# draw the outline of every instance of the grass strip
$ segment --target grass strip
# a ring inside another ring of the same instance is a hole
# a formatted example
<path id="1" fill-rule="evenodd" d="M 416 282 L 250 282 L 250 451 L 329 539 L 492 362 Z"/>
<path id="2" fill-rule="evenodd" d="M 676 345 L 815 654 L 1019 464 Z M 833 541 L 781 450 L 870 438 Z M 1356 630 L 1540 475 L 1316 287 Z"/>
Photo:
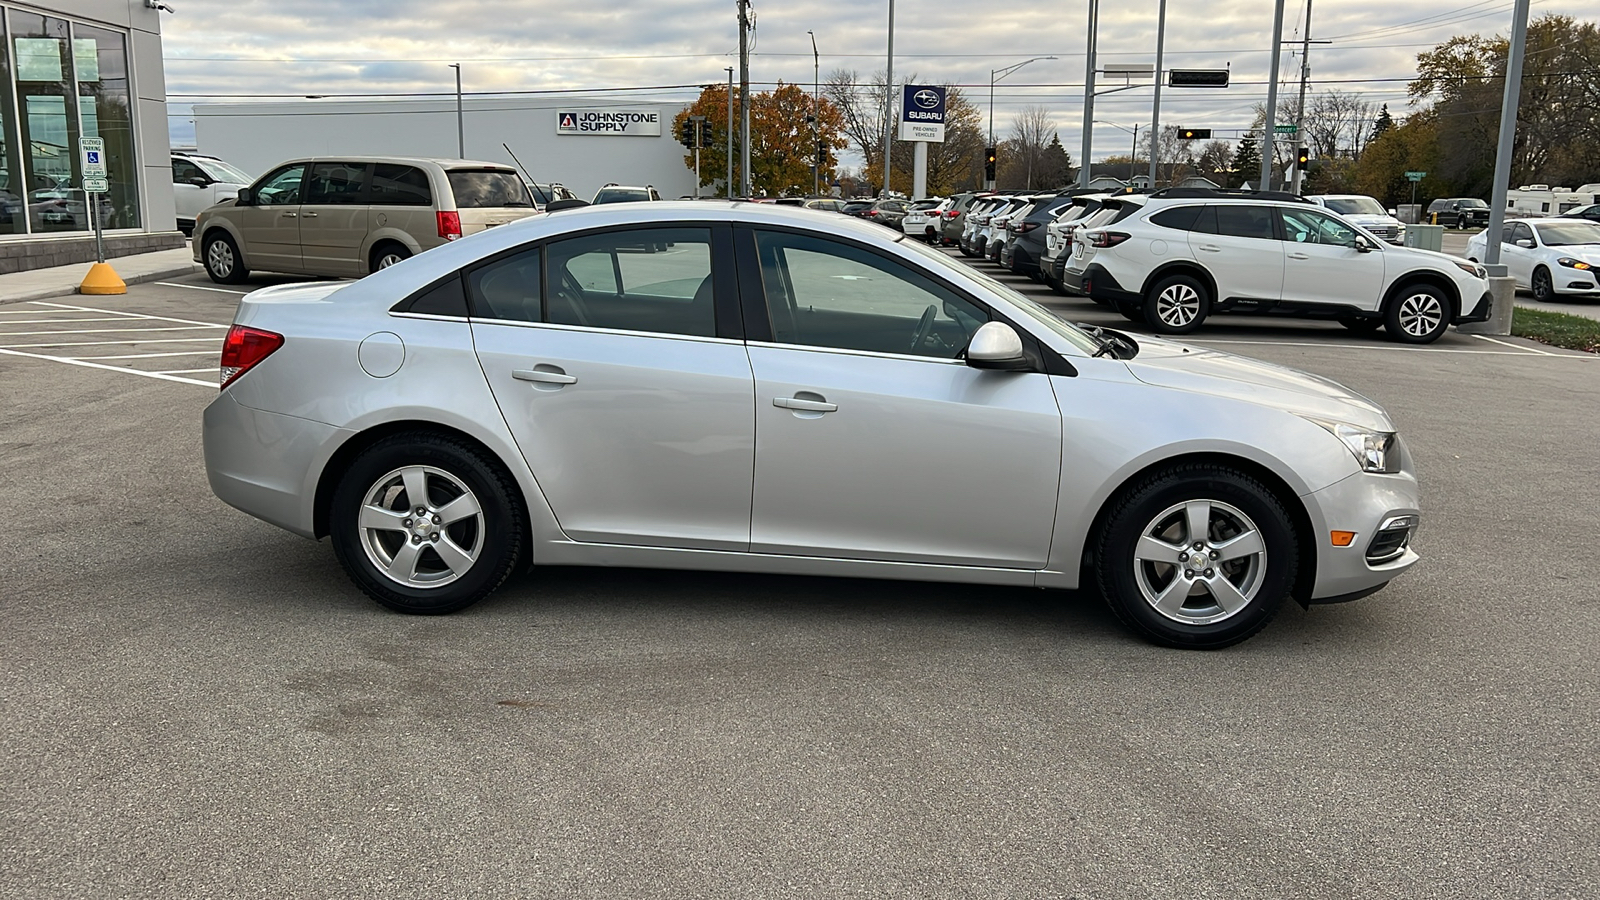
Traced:
<path id="1" fill-rule="evenodd" d="M 1513 335 L 1537 341 L 1560 348 L 1590 352 L 1600 352 L 1600 320 L 1558 312 L 1517 306 L 1513 312 L 1511 331 Z"/>

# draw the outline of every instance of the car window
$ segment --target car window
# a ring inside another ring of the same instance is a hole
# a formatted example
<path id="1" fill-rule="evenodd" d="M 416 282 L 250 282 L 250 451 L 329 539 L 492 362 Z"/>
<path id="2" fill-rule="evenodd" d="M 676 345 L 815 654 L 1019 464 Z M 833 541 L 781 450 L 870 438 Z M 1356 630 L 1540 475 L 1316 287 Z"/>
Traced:
<path id="1" fill-rule="evenodd" d="M 417 168 L 400 164 L 380 164 L 374 166 L 369 201 L 371 205 L 417 206 L 433 206 L 433 201 L 430 184 L 425 172 Z"/>
<path id="2" fill-rule="evenodd" d="M 964 350 L 974 330 L 989 319 L 987 311 L 908 266 L 854 245 L 805 235 L 758 230 L 756 236 L 768 309 L 772 319 L 774 340 L 781 343 L 954 359 Z"/>
<path id="3" fill-rule="evenodd" d="M 696 336 L 715 336 L 710 228 L 657 228 L 613 231 L 553 242 L 546 247 L 550 297 L 545 321 L 572 325 Z"/>
<path id="4" fill-rule="evenodd" d="M 1160 211 L 1150 217 L 1152 223 L 1162 227 L 1178 230 L 1191 230 L 1200 211 L 1200 206 L 1179 206 Z"/>
<path id="5" fill-rule="evenodd" d="M 471 315 L 475 317 L 527 322 L 543 322 L 541 267 L 541 248 L 533 248 L 497 260 L 474 270 L 468 276 Z"/>
<path id="6" fill-rule="evenodd" d="M 1271 218 L 1272 209 L 1268 207 L 1237 205 L 1216 205 L 1215 210 L 1217 235 L 1272 240 L 1276 238 Z"/>
<path id="7" fill-rule="evenodd" d="M 304 164 L 293 164 L 279 169 L 265 177 L 254 192 L 255 205 L 266 206 L 294 205 L 300 203 L 302 179 L 306 168 Z"/>
<path id="8" fill-rule="evenodd" d="M 1350 226 L 1331 216 L 1311 210 L 1294 208 L 1278 208 L 1284 228 L 1285 239 L 1290 242 L 1354 247 L 1356 232 Z"/>
<path id="9" fill-rule="evenodd" d="M 514 173 L 502 170 L 449 170 L 445 175 L 451 187 L 457 209 L 504 208 L 530 208 L 533 204 L 532 198 L 520 177 Z"/>
<path id="10" fill-rule="evenodd" d="M 1549 222 L 1541 224 L 1537 229 L 1540 240 L 1545 246 L 1564 246 L 1600 244 L 1600 226 L 1581 220 L 1575 220 L 1568 222 Z"/>
<path id="11" fill-rule="evenodd" d="M 1533 240 L 1533 235 L 1531 229 L 1525 223 L 1513 223 L 1511 240 L 1514 242 L 1521 240 Z"/>
<path id="12" fill-rule="evenodd" d="M 220 160 L 212 159 L 197 159 L 192 161 L 212 178 L 217 181 L 234 184 L 247 185 L 254 181 L 253 177 L 234 166 Z"/>
<path id="13" fill-rule="evenodd" d="M 1514 238 L 1515 223 L 1507 222 L 1502 225 L 1501 241 L 1503 244 L 1512 242 Z"/>
<path id="14" fill-rule="evenodd" d="M 307 182 L 305 203 L 319 205 L 354 205 L 361 203 L 364 182 L 369 164 L 362 163 L 321 162 L 313 164 Z"/>
<path id="15" fill-rule="evenodd" d="M 188 183 L 193 179 L 206 177 L 204 172 L 194 163 L 184 159 L 172 158 L 173 183 Z"/>

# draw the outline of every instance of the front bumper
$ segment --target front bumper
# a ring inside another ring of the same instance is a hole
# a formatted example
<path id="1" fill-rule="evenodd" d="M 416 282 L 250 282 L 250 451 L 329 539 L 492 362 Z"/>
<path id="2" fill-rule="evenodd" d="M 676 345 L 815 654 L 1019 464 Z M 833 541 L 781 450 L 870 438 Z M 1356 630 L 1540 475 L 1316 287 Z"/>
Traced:
<path id="1" fill-rule="evenodd" d="M 1317 551 L 1316 576 L 1310 599 L 1312 603 L 1342 602 L 1372 593 L 1414 566 L 1420 558 L 1410 545 L 1420 520 L 1419 495 L 1415 478 L 1407 471 L 1393 475 L 1358 473 L 1305 497 L 1307 508 L 1312 518 Z M 1355 539 L 1346 547 L 1332 545 L 1331 531 L 1355 532 Z"/>
<path id="2" fill-rule="evenodd" d="M 315 537 L 314 508 L 317 479 L 333 450 L 352 434 L 348 430 L 302 418 L 257 410 L 240 404 L 227 392 L 222 393 L 205 409 L 203 417 L 203 449 L 209 483 L 216 497 L 241 511 L 305 537 Z"/>
<path id="3" fill-rule="evenodd" d="M 1492 305 L 1492 295 L 1490 291 L 1485 291 L 1470 311 L 1459 314 L 1453 319 L 1453 324 L 1461 324 L 1487 321 L 1490 316 Z"/>

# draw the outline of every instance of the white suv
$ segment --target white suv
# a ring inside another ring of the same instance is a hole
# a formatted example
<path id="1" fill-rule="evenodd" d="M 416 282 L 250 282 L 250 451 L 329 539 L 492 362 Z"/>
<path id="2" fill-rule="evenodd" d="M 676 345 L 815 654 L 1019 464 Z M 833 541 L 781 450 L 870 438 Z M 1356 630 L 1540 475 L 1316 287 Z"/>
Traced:
<path id="1" fill-rule="evenodd" d="M 1436 341 L 1450 325 L 1487 320 L 1491 303 L 1484 269 L 1475 263 L 1426 250 L 1389 246 L 1341 217 L 1291 194 L 1270 192 L 1249 193 L 1193 189 L 1165 189 L 1143 197 L 1108 198 L 1075 234 L 1071 259 L 1062 277 L 1067 287 L 1114 306 L 1127 318 L 1144 321 L 1159 334 L 1182 334 L 1194 331 L 1211 314 L 1221 312 L 1275 312 L 1334 319 L 1354 331 L 1368 331 L 1384 325 L 1392 339 L 1413 344 Z"/>
<path id="2" fill-rule="evenodd" d="M 1348 221 L 1360 226 L 1376 237 L 1388 243 L 1403 246 L 1405 242 L 1406 227 L 1394 216 L 1392 211 L 1386 209 L 1375 198 L 1364 195 L 1341 194 L 1337 195 L 1310 195 L 1305 198 L 1338 214 Z"/>

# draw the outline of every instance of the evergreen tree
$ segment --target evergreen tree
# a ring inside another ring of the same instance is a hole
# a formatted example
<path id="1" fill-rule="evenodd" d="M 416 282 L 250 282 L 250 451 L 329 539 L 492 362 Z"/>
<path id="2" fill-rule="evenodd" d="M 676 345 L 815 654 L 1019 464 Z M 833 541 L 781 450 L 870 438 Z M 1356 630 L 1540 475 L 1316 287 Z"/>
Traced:
<path id="1" fill-rule="evenodd" d="M 1259 140 L 1255 133 L 1247 133 L 1239 143 L 1232 162 L 1232 170 L 1233 176 L 1227 187 L 1236 188 L 1259 177 L 1261 158 Z"/>
<path id="2" fill-rule="evenodd" d="M 1376 118 L 1372 131 L 1369 137 L 1369 141 L 1379 137 L 1394 127 L 1395 123 L 1385 103 L 1381 108 L 1380 112 Z"/>

